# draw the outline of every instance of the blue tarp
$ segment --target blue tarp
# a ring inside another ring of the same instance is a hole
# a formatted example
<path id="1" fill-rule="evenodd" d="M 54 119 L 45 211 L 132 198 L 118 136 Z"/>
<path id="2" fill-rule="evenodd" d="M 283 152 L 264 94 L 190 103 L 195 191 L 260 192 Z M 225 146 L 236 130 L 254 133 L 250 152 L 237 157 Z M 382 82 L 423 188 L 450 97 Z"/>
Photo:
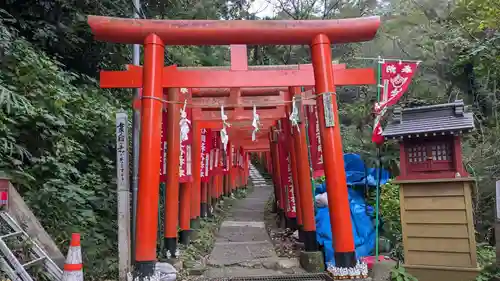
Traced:
<path id="1" fill-rule="evenodd" d="M 373 208 L 366 205 L 365 199 L 362 191 L 356 190 L 351 188 L 352 186 L 365 185 L 372 187 L 376 184 L 377 174 L 377 169 L 373 168 L 366 168 L 364 163 L 359 155 L 355 154 L 344 154 L 344 160 L 348 187 L 348 191 L 351 213 L 352 228 L 354 239 L 357 259 L 371 255 L 375 246 L 375 241 L 376 237 L 374 224 L 371 218 L 371 214 L 373 214 Z M 333 250 L 331 229 L 328 206 L 316 209 L 316 227 L 318 243 L 324 247 L 326 263 L 335 264 Z M 324 183 L 316 186 L 316 194 L 320 194 L 326 192 L 326 185 Z M 382 170 L 381 184 L 385 184 L 389 178 L 389 174 L 387 170 Z"/>

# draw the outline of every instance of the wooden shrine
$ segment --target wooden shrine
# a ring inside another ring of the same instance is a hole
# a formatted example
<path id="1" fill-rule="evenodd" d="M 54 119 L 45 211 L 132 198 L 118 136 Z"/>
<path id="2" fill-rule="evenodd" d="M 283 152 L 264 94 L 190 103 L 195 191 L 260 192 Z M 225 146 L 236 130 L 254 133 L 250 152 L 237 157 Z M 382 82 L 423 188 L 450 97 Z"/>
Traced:
<path id="1" fill-rule="evenodd" d="M 461 136 L 475 128 L 472 113 L 467 112 L 462 100 L 451 103 L 403 109 L 395 108 L 393 119 L 387 126 L 383 134 L 386 139 L 398 139 L 400 146 L 400 174 L 395 183 L 400 185 L 400 198 L 401 218 L 405 263 L 406 269 L 421 281 L 449 280 L 460 281 L 474 280 L 479 270 L 477 264 L 475 234 L 473 220 L 472 191 L 473 181 L 463 167 L 461 149 Z"/>

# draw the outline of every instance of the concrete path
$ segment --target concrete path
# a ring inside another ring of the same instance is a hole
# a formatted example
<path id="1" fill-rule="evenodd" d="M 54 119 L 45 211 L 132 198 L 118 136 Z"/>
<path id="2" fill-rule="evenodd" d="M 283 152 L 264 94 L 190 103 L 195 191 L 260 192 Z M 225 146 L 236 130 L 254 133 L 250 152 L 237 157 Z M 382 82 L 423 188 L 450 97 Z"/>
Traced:
<path id="1" fill-rule="evenodd" d="M 264 219 L 264 212 L 266 204 L 273 191 L 271 180 L 264 178 L 251 164 L 250 169 L 250 178 L 254 186 L 252 192 L 245 198 L 239 201 L 232 207 L 231 212 L 223 223 L 216 237 L 216 242 L 208 261 L 209 268 L 205 274 L 205 277 L 213 278 L 218 277 L 236 277 L 251 276 L 274 275 L 301 273 L 305 272 L 300 269 L 296 260 L 284 259 L 280 259 L 276 254 L 272 243 L 265 228 Z"/>

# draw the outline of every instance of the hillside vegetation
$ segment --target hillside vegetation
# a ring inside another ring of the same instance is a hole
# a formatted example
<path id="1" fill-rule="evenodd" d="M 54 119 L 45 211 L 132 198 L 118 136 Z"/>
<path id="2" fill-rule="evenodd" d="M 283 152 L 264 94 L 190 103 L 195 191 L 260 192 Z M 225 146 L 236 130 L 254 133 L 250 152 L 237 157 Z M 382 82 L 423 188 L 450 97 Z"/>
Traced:
<path id="1" fill-rule="evenodd" d="M 117 269 L 114 117 L 119 108 L 130 109 L 131 90 L 100 90 L 96 81 L 99 69 L 122 69 L 130 60 L 131 46 L 95 42 L 85 22 L 87 14 L 129 17 L 132 12 L 131 1 L 119 0 L 89 1 L 83 0 L 8 0 L 0 5 L 0 171 L 9 176 L 58 245 L 64 250 L 72 231 L 81 231 L 87 280 L 116 278 Z M 361 57 L 382 57 L 422 60 L 418 74 L 402 102 L 407 105 L 429 104 L 463 99 L 472 106 L 477 122 L 477 131 L 466 139 L 464 146 L 464 163 L 477 181 L 475 203 L 477 237 L 480 242 L 490 242 L 494 208 L 494 183 L 500 172 L 500 131 L 498 114 L 500 79 L 500 35 L 499 28 L 500 0 L 443 1 L 419 0 L 358 1 L 274 0 L 276 19 L 326 19 L 378 15 L 384 20 L 376 39 L 366 43 L 334 46 L 334 59 L 347 63 L 349 67 L 375 67 L 375 61 L 355 59 Z M 372 101 L 376 98 L 376 86 L 359 86 L 339 89 L 345 151 L 361 153 L 368 162 L 373 160 L 376 151 L 370 142 Z M 161 19 L 256 19 L 255 10 L 249 11 L 252 1 L 240 0 L 158 0 L 144 2 L 143 17 Z M 228 47 L 201 46 L 197 47 L 168 47 L 165 64 L 198 66 L 227 65 L 229 57 Z M 303 46 L 249 46 L 249 62 L 253 65 L 310 63 L 309 50 Z M 397 151 L 393 144 L 387 144 L 384 150 L 384 165 L 397 174 Z"/>

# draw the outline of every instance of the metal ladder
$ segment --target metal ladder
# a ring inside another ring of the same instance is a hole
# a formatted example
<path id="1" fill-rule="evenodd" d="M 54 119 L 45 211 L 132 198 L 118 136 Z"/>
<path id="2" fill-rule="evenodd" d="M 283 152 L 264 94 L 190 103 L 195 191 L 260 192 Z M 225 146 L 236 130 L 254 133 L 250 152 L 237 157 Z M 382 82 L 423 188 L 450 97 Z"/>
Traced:
<path id="1" fill-rule="evenodd" d="M 34 241 L 28 235 L 15 221 L 6 211 L 0 211 L 0 229 L 2 230 L 0 233 L 0 271 L 5 272 L 12 281 L 35 281 L 37 280 L 31 277 L 27 270 L 31 267 L 37 265 L 42 265 L 48 279 L 52 281 L 57 281 L 61 280 L 63 272 L 48 256 L 42 248 Z M 9 248 L 8 241 L 11 239 L 19 243 L 26 244 L 26 251 L 31 260 L 23 263 L 17 258 L 12 249 Z"/>

